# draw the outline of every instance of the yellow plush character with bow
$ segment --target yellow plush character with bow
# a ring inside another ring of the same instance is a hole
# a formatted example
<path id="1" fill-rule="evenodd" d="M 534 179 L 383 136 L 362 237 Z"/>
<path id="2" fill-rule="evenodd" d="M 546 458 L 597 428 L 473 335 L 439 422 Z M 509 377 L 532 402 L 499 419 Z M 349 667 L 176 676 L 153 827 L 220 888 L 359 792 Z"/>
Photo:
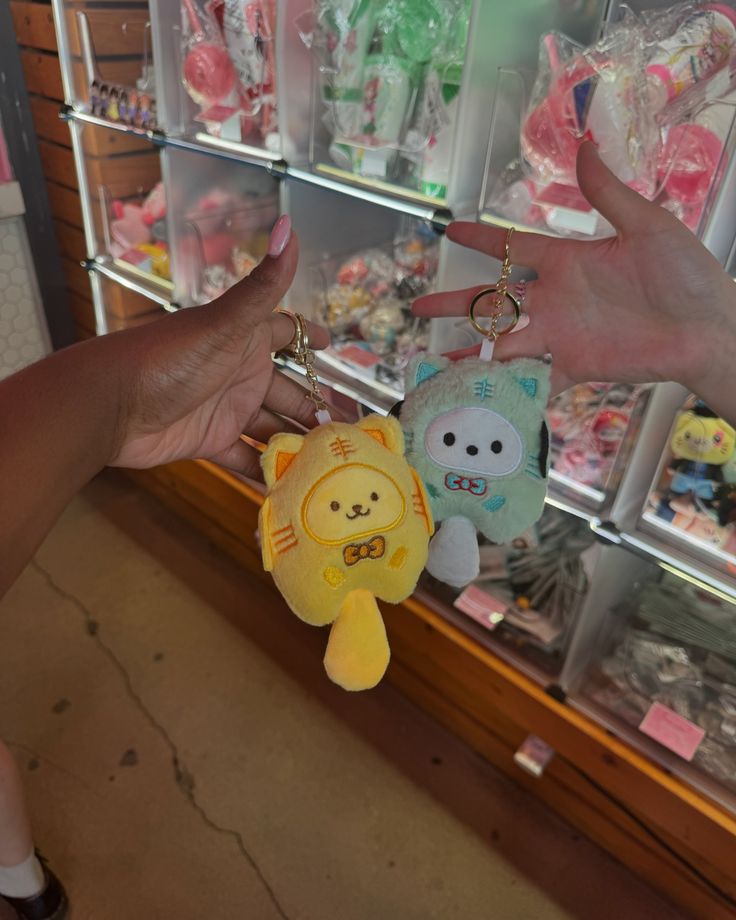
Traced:
<path id="1" fill-rule="evenodd" d="M 390 655 L 385 629 L 375 597 L 397 604 L 411 593 L 425 564 L 433 525 L 422 481 L 404 459 L 404 440 L 397 420 L 373 415 L 355 424 L 329 422 L 304 435 L 280 434 L 272 438 L 261 460 L 269 492 L 259 516 L 264 568 L 272 573 L 279 590 L 294 613 L 310 625 L 332 625 L 324 662 L 329 677 L 347 690 L 359 690 L 376 686 L 386 670 Z"/>

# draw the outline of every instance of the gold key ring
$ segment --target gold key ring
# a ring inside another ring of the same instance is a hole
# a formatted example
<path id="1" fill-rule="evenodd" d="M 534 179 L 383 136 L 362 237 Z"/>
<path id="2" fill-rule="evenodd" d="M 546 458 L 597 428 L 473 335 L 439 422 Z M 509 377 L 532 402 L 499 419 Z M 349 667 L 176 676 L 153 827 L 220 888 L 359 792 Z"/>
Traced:
<path id="1" fill-rule="evenodd" d="M 282 351 L 290 355 L 296 364 L 303 368 L 310 388 L 309 392 L 305 393 L 305 398 L 310 400 L 318 412 L 327 410 L 327 404 L 321 391 L 318 378 L 314 368 L 314 354 L 311 350 L 308 331 L 305 318 L 302 313 L 294 313 L 283 308 L 275 312 L 288 316 L 292 321 L 295 328 L 294 336 L 288 346 Z"/>
<path id="2" fill-rule="evenodd" d="M 484 289 L 472 299 L 469 311 L 469 320 L 474 329 L 494 343 L 500 335 L 507 334 L 513 330 L 519 321 L 521 313 L 521 302 L 508 291 L 508 279 L 511 272 L 510 243 L 514 231 L 514 227 L 509 227 L 506 233 L 504 247 L 504 255 L 499 280 L 496 285 Z M 480 325 L 475 315 L 476 307 L 480 300 L 488 294 L 493 294 L 495 311 L 490 317 L 490 327 L 486 328 Z M 500 320 L 503 316 L 504 303 L 507 298 L 511 301 L 514 311 L 511 322 L 501 331 L 497 329 Z"/>
<path id="3" fill-rule="evenodd" d="M 481 325 L 476 318 L 475 314 L 477 305 L 481 299 L 490 294 L 498 295 L 499 291 L 497 285 L 482 290 L 476 295 L 471 302 L 469 313 L 469 320 L 474 329 L 483 335 L 494 340 L 500 336 L 510 333 L 518 324 L 521 314 L 521 303 L 509 291 L 504 291 L 504 297 L 511 302 L 514 312 L 510 322 L 506 327 L 499 331 L 497 327 L 500 320 L 504 316 L 503 312 L 497 312 L 490 316 L 491 326 L 487 328 Z"/>

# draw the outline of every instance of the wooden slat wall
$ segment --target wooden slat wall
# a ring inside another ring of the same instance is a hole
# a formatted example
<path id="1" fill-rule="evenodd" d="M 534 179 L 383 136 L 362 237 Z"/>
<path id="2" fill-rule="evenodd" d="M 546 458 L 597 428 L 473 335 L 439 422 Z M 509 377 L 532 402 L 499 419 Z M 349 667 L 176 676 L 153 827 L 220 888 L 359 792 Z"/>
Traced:
<path id="1" fill-rule="evenodd" d="M 47 191 L 61 251 L 69 296 L 79 339 L 95 333 L 94 311 L 89 280 L 81 263 L 87 256 L 78 183 L 67 124 L 59 118 L 63 92 L 53 18 L 50 3 L 9 0 L 39 143 L 40 154 L 47 182 Z M 159 156 L 146 141 L 111 130 L 85 127 L 82 140 L 91 194 L 95 200 L 102 184 L 112 197 L 128 197 L 149 190 L 160 178 Z M 102 57 L 114 55 L 113 59 L 103 61 L 103 75 L 110 81 L 133 82 L 140 73 L 140 32 L 147 16 L 140 8 L 126 9 L 119 1 L 108 6 L 75 4 L 68 17 L 70 42 L 73 53 L 80 54 L 75 9 L 85 10 L 90 23 L 96 52 Z M 110 306 L 111 330 L 156 317 L 161 313 L 156 305 L 111 282 L 105 282 L 103 289 Z M 75 61 L 74 68 L 76 86 L 84 86 L 84 69 L 81 61 Z M 122 29 L 126 21 L 132 28 Z"/>

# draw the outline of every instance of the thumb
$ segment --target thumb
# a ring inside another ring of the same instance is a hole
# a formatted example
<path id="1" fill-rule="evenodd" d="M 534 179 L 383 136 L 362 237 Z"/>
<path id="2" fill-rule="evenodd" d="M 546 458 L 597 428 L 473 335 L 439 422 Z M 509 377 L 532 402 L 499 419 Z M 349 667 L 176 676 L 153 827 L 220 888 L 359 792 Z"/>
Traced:
<path id="1" fill-rule="evenodd" d="M 298 262 L 298 241 L 292 230 L 289 216 L 283 215 L 277 222 L 272 231 L 267 254 L 248 276 L 230 288 L 218 301 L 225 308 L 247 311 L 248 319 L 255 323 L 268 318 L 287 292 L 293 282 Z"/>
<path id="2" fill-rule="evenodd" d="M 659 211 L 657 207 L 619 180 L 602 161 L 594 144 L 586 140 L 579 148 L 577 158 L 577 176 L 579 187 L 589 203 L 619 231 L 624 232 L 638 230 L 642 224 L 651 222 L 653 208 Z"/>

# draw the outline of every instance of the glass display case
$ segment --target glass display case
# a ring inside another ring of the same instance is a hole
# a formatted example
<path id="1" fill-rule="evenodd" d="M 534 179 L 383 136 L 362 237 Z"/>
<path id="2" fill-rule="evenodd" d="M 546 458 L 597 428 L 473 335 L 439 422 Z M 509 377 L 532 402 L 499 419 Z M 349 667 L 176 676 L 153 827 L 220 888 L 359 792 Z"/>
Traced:
<path id="1" fill-rule="evenodd" d="M 401 220 L 394 240 L 387 244 L 361 249 L 346 256 L 334 256 L 312 266 L 311 277 L 314 316 L 326 325 L 333 338 L 327 355 L 364 380 L 383 385 L 399 400 L 403 394 L 405 369 L 411 357 L 429 347 L 429 321 L 412 316 L 411 305 L 413 299 L 434 289 L 439 260 L 439 238 L 432 228 L 420 222 Z"/>
<path id="2" fill-rule="evenodd" d="M 481 539 L 479 576 L 473 583 L 461 589 L 444 584 L 425 573 L 420 582 L 420 589 L 427 602 L 481 642 L 512 661 L 545 685 L 556 682 L 560 674 L 575 625 L 586 599 L 599 552 L 594 533 L 587 520 L 549 505 L 536 525 L 509 545 L 497 545 Z"/>
<path id="3" fill-rule="evenodd" d="M 676 9 L 644 0 L 622 8 L 612 3 L 600 30 L 581 44 L 579 36 L 548 30 L 540 36 L 539 57 L 533 70 L 525 69 L 510 55 L 500 63 L 480 210 L 483 220 L 520 225 L 555 235 L 594 239 L 612 234 L 612 227 L 585 199 L 578 187 L 575 165 L 577 148 L 582 138 L 593 139 L 608 166 L 632 188 L 676 214 L 692 231 L 704 236 L 720 194 L 735 141 L 736 85 L 729 62 L 736 39 L 736 12 L 729 4 L 699 8 L 682 4 Z"/>
<path id="4" fill-rule="evenodd" d="M 565 688 L 579 706 L 664 764 L 673 772 L 733 809 L 736 805 L 736 611 L 734 600 L 714 593 L 650 564 L 641 569 L 635 584 L 630 583 L 626 592 L 609 592 L 608 602 L 601 593 L 597 630 L 584 650 L 581 645 L 577 674 L 568 666 Z"/>
<path id="5" fill-rule="evenodd" d="M 480 191 L 482 133 L 487 132 L 498 57 L 512 47 L 517 61 L 527 61 L 537 38 L 527 25 L 531 20 L 551 28 L 566 28 L 583 37 L 598 26 L 601 13 L 592 3 L 572 10 L 569 3 L 526 0 L 507 8 L 501 17 L 491 4 L 470 0 L 434 0 L 430 3 L 341 0 L 317 0 L 297 21 L 298 30 L 313 59 L 313 94 L 308 163 L 314 171 L 373 188 L 378 188 L 438 207 L 449 207 L 456 213 L 469 213 Z"/>
<path id="6" fill-rule="evenodd" d="M 167 212 L 167 197 L 162 180 L 161 156 L 149 143 L 137 137 L 122 137 L 102 125 L 85 123 L 72 126 L 76 155 L 81 165 L 80 183 L 83 211 L 87 211 L 86 238 L 87 258 L 101 263 L 134 279 L 151 292 L 163 298 L 170 298 L 173 290 L 169 253 L 169 224 Z M 85 252 L 73 253 L 75 258 L 83 259 Z"/>

